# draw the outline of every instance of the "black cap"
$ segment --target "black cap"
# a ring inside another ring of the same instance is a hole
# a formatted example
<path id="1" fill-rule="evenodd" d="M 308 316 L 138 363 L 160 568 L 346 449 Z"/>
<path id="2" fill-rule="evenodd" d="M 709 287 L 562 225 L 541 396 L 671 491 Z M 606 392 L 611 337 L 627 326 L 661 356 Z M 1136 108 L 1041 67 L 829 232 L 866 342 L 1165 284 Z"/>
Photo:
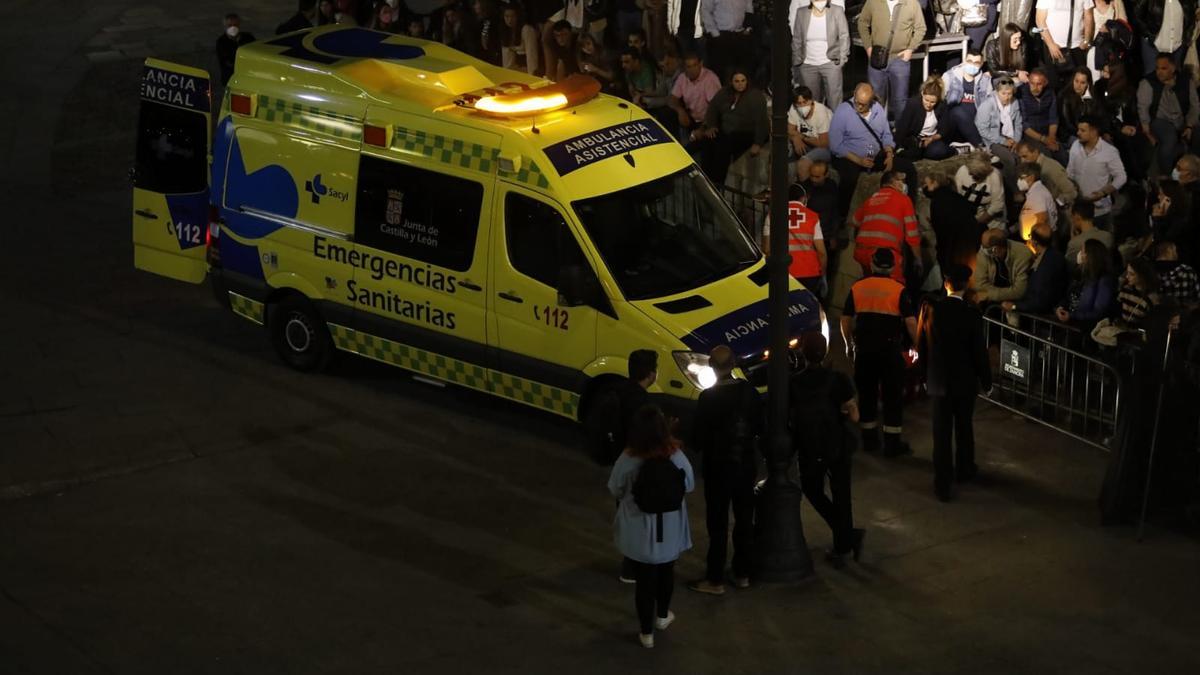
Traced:
<path id="1" fill-rule="evenodd" d="M 877 248 L 873 254 L 871 262 L 872 266 L 881 269 L 890 269 L 894 267 L 895 263 L 895 257 L 893 251 L 887 248 Z"/>
<path id="2" fill-rule="evenodd" d="M 972 276 L 972 271 L 970 267 L 960 264 L 955 264 L 949 266 L 944 272 L 944 278 L 948 281 L 957 286 L 965 284 L 969 281 Z"/>

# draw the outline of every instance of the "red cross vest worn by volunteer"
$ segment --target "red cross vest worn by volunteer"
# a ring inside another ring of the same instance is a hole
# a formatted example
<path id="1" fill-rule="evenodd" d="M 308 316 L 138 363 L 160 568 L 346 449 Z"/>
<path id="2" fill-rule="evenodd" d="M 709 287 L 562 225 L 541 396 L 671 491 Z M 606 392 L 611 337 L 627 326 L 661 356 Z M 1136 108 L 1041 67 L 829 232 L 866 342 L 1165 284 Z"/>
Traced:
<path id="1" fill-rule="evenodd" d="M 788 201 L 788 248 L 791 259 L 789 273 L 793 278 L 802 279 L 819 277 L 822 272 L 815 247 L 815 230 L 819 222 L 819 215 L 798 201 Z"/>
<path id="2" fill-rule="evenodd" d="M 904 283 L 904 272 L 902 242 L 906 242 L 914 255 L 920 253 L 920 238 L 917 219 L 911 198 L 891 186 L 882 188 L 866 200 L 851 217 L 851 224 L 857 228 L 856 247 L 854 259 L 862 265 L 865 274 L 871 274 L 871 258 L 877 248 L 889 248 L 894 252 L 896 262 L 890 277 Z"/>

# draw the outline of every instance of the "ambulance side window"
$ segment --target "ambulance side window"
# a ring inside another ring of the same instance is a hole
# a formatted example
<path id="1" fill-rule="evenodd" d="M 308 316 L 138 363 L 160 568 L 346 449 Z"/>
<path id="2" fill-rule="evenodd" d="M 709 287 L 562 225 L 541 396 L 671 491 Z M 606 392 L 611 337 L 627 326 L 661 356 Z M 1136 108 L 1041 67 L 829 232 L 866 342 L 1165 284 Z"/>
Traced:
<path id="1" fill-rule="evenodd" d="M 474 255 L 484 188 L 477 182 L 363 155 L 361 159 L 355 222 L 355 240 L 359 244 L 457 271 L 464 271 L 470 268 Z"/>
<path id="2" fill-rule="evenodd" d="M 559 211 L 546 203 L 514 193 L 508 193 L 505 200 L 505 234 L 508 259 L 515 270 L 555 289 L 559 283 L 561 272 L 565 267 L 584 264 L 585 259 L 579 246 Z"/>
<path id="3" fill-rule="evenodd" d="M 207 121 L 204 115 L 154 102 L 143 101 L 140 110 L 136 151 L 134 183 L 137 188 L 165 194 L 180 194 L 201 192 L 207 188 Z"/>

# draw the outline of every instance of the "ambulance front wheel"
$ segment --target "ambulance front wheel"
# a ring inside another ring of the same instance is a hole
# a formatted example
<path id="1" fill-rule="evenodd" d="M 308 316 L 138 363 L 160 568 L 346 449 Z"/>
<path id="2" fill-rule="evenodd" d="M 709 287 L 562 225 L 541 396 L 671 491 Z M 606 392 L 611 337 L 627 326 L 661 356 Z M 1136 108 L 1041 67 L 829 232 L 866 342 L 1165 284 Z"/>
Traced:
<path id="1" fill-rule="evenodd" d="M 268 311 L 268 324 L 272 343 L 280 358 L 291 367 L 304 372 L 320 370 L 328 364 L 333 352 L 332 340 L 324 323 L 307 299 L 291 295 L 272 305 Z"/>

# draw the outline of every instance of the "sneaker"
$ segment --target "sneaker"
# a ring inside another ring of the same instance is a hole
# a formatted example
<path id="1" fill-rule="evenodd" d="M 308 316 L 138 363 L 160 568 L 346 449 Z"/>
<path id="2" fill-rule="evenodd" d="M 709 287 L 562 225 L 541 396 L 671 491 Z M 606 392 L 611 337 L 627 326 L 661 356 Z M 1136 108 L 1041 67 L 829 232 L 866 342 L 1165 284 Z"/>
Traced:
<path id="1" fill-rule="evenodd" d="M 664 630 L 672 624 L 676 618 L 674 613 L 669 610 L 666 617 L 658 617 L 655 621 L 655 628 L 660 631 Z"/>
<path id="2" fill-rule="evenodd" d="M 689 589 L 703 593 L 715 595 L 723 595 L 725 592 L 725 584 L 709 582 L 706 578 L 687 585 Z"/>
<path id="3" fill-rule="evenodd" d="M 736 575 L 733 579 L 734 586 L 739 589 L 746 589 L 750 587 L 750 581 L 749 577 L 736 577 Z"/>
<path id="4" fill-rule="evenodd" d="M 975 149 L 970 143 L 962 142 L 954 142 L 949 144 L 950 146 L 956 153 L 961 155 L 972 153 Z"/>
<path id="5" fill-rule="evenodd" d="M 631 578 L 627 577 L 622 574 L 618 578 L 621 583 L 626 584 L 636 584 L 636 579 Z"/>
<path id="6" fill-rule="evenodd" d="M 639 634 L 639 639 L 643 647 L 649 649 L 654 647 L 654 636 L 651 632 L 651 634 Z"/>

